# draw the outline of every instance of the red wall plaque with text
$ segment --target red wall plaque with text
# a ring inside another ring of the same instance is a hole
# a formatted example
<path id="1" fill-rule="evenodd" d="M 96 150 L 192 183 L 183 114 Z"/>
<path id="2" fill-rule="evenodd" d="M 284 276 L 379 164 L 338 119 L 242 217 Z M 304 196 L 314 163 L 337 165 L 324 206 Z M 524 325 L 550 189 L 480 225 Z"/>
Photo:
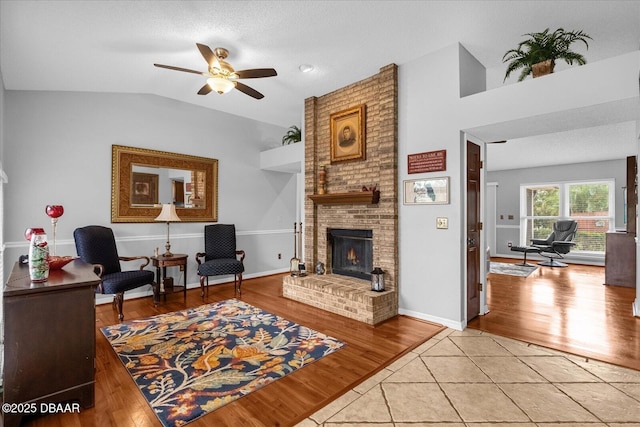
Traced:
<path id="1" fill-rule="evenodd" d="M 446 150 L 435 151 L 413 154 L 408 155 L 408 174 L 441 171 L 446 171 Z"/>

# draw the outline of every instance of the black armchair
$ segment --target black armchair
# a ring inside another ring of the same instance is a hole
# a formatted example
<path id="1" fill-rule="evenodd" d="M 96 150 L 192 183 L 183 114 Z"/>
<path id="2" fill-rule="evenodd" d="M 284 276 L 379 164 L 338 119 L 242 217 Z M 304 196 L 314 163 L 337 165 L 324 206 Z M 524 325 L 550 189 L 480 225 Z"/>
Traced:
<path id="1" fill-rule="evenodd" d="M 123 297 L 125 291 L 147 285 L 151 285 L 155 290 L 154 273 L 143 268 L 151 262 L 148 256 L 122 257 L 118 256 L 114 235 L 112 229 L 106 227 L 93 225 L 75 229 L 73 233 L 77 252 L 80 258 L 89 264 L 93 264 L 97 274 L 102 280 L 96 291 L 105 294 L 115 294 L 113 303 L 117 310 L 119 320 L 123 321 Z M 145 260 L 138 270 L 122 271 L 120 261 L 131 261 L 134 260 Z"/>
<path id="2" fill-rule="evenodd" d="M 198 265 L 198 275 L 200 276 L 201 296 L 204 297 L 205 280 L 208 293 L 209 280 L 209 276 L 224 275 L 234 274 L 234 292 L 241 295 L 242 274 L 244 271 L 243 261 L 245 257 L 245 251 L 236 249 L 236 240 L 235 225 L 225 224 L 213 224 L 204 226 L 204 234 L 205 252 L 197 253 L 196 258 Z"/>
<path id="3" fill-rule="evenodd" d="M 532 247 L 540 248 L 540 255 L 549 258 L 548 261 L 538 263 L 539 265 L 553 267 L 567 267 L 567 264 L 557 261 L 557 259 L 562 259 L 565 254 L 569 253 L 572 247 L 576 244 L 573 240 L 577 231 L 578 223 L 573 220 L 560 220 L 553 224 L 553 231 L 546 240 L 538 239 L 532 239 L 531 242 Z"/>

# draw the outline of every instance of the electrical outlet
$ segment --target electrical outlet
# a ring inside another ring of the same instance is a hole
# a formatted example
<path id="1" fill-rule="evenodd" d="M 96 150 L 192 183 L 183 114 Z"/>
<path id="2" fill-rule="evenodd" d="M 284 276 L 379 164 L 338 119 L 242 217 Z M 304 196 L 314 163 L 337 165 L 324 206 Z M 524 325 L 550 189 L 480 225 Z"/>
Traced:
<path id="1" fill-rule="evenodd" d="M 509 242 L 508 240 L 507 245 L 510 249 L 511 248 L 513 244 L 510 240 Z"/>
<path id="2" fill-rule="evenodd" d="M 282 257 L 281 253 L 278 253 L 278 259 L 281 259 L 281 255 Z"/>
<path id="3" fill-rule="evenodd" d="M 440 217 L 436 218 L 436 228 L 439 229 L 447 229 L 448 227 L 448 218 L 446 217 Z"/>

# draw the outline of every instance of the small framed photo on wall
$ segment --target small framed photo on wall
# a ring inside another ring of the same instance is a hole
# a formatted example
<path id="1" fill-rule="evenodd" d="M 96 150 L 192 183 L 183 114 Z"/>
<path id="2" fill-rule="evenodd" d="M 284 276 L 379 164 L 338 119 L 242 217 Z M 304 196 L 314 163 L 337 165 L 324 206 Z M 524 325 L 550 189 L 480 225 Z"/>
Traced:
<path id="1" fill-rule="evenodd" d="M 359 106 L 331 114 L 330 119 L 330 146 L 331 154 L 330 159 L 332 163 L 355 160 L 365 160 L 365 104 Z"/>
<path id="2" fill-rule="evenodd" d="M 404 180 L 404 205 L 423 204 L 449 204 L 449 177 L 439 177 L 437 178 L 430 178 L 410 180 Z"/>

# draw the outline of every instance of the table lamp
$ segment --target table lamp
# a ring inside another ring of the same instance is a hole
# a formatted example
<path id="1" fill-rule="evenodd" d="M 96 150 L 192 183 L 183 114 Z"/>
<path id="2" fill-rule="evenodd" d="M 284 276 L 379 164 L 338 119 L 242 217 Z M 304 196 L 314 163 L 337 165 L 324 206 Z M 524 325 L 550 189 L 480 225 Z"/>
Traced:
<path id="1" fill-rule="evenodd" d="M 165 246 L 166 252 L 162 255 L 165 257 L 170 257 L 174 255 L 170 251 L 170 247 L 169 232 L 170 222 L 179 222 L 181 221 L 176 212 L 175 205 L 171 204 L 163 204 L 162 209 L 159 215 L 155 219 L 155 221 L 161 221 L 167 223 L 167 241 Z"/>

